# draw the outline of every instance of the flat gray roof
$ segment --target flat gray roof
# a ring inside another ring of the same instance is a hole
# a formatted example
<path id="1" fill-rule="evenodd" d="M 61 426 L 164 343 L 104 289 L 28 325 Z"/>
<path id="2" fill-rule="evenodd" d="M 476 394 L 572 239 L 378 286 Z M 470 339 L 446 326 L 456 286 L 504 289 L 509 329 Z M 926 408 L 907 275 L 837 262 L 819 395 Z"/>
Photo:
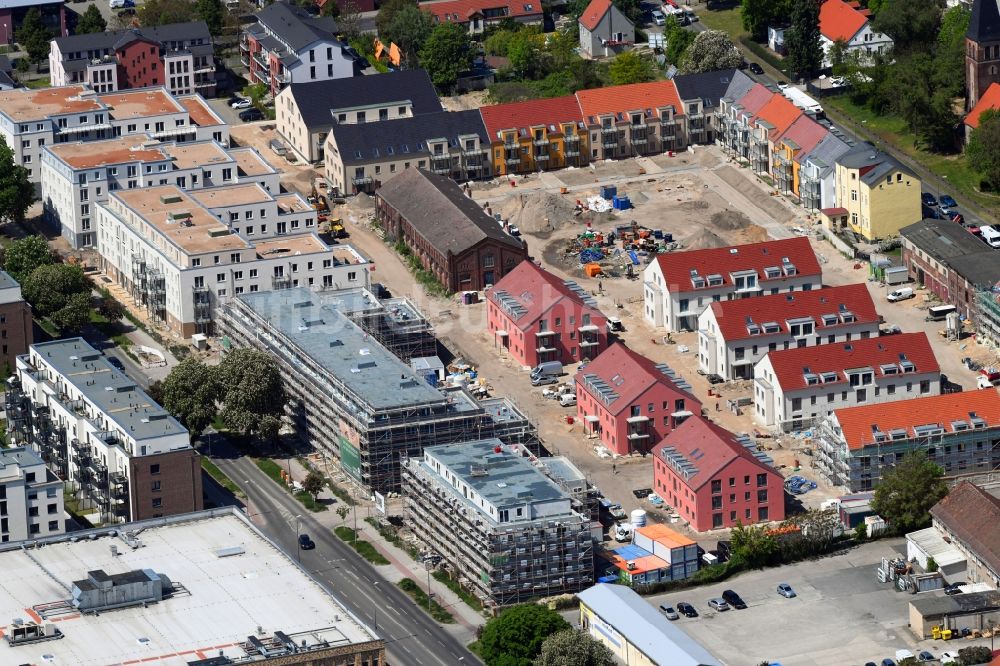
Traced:
<path id="1" fill-rule="evenodd" d="M 0 290 L 17 287 L 20 287 L 19 283 L 6 272 L 0 269 Z"/>
<path id="2" fill-rule="evenodd" d="M 78 337 L 35 344 L 30 347 L 99 409 L 121 427 L 122 431 L 137 441 L 188 432 L 181 424 L 147 394 L 139 388 L 135 381 L 109 364 L 104 356 L 82 338 Z"/>
<path id="3" fill-rule="evenodd" d="M 432 456 L 485 499 L 499 509 L 533 503 L 569 499 L 568 495 L 525 457 L 514 453 L 498 439 L 493 438 L 453 444 L 425 447 L 425 452 Z"/>
<path id="4" fill-rule="evenodd" d="M 92 614 L 67 613 L 53 616 L 64 638 L 12 647 L 2 645 L 2 663 L 46 664 L 84 666 L 146 662 L 162 666 L 186 666 L 190 661 L 222 655 L 235 660 L 249 656 L 242 645 L 262 627 L 266 638 L 281 630 L 296 642 L 315 646 L 324 639 L 337 646 L 374 641 L 374 634 L 293 561 L 231 508 L 131 524 L 127 527 L 137 531 L 141 547 L 134 549 L 109 529 L 86 530 L 40 541 L 43 545 L 25 550 L 5 543 L 0 555 L 0 568 L 4 573 L 4 583 L 0 589 L 0 616 L 6 624 L 14 619 L 37 620 L 32 614 L 45 614 L 40 605 L 69 599 L 72 583 L 99 569 L 111 576 L 148 568 L 183 586 L 184 592 L 157 603 Z"/>
<path id="5" fill-rule="evenodd" d="M 12 465 L 23 467 L 41 465 L 45 463 L 40 456 L 30 448 L 23 447 L 0 450 L 0 468 Z"/>
<path id="6" fill-rule="evenodd" d="M 992 591 L 968 593 L 948 596 L 922 596 L 909 602 L 923 617 L 942 615 L 958 615 L 981 612 L 989 612 L 1000 609 L 1000 591 L 992 590 Z"/>
<path id="7" fill-rule="evenodd" d="M 429 385 L 407 365 L 381 345 L 339 310 L 345 304 L 340 295 L 312 292 L 304 287 L 241 295 L 236 297 L 278 332 L 375 410 L 425 405 L 439 404 L 449 400 L 442 393 Z"/>
<path id="8" fill-rule="evenodd" d="M 672 623 L 661 613 L 629 587 L 611 584 L 598 584 L 577 594 L 582 603 L 591 609 L 655 664 L 659 666 L 722 666 L 721 662 L 712 656 L 703 646 Z"/>

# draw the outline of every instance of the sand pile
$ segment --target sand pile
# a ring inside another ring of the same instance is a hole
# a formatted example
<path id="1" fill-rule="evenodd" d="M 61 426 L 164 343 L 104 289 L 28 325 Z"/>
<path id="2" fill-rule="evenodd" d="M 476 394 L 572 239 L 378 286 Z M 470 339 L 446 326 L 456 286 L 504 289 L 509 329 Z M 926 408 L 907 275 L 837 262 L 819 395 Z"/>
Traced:
<path id="1" fill-rule="evenodd" d="M 512 224 L 516 226 L 523 232 L 536 233 L 552 231 L 571 223 L 574 219 L 574 211 L 575 201 L 566 196 L 536 191 L 510 196 L 501 203 L 492 206 L 493 213 L 499 213 Z"/>
<path id="2" fill-rule="evenodd" d="M 744 229 L 748 228 L 752 224 L 749 218 L 741 212 L 730 210 L 724 210 L 713 214 L 710 219 L 712 224 L 719 229 L 730 231 Z"/>
<path id="3" fill-rule="evenodd" d="M 720 237 L 706 228 L 702 228 L 686 238 L 682 241 L 684 250 L 708 249 L 724 247 L 729 244 Z"/>

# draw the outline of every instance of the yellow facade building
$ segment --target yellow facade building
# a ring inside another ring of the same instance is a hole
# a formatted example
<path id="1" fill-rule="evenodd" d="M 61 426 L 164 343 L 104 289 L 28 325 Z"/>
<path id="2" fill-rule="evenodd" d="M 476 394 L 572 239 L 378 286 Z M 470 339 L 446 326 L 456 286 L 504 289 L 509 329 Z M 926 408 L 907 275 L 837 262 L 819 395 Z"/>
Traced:
<path id="1" fill-rule="evenodd" d="M 922 220 L 921 191 L 921 182 L 918 177 L 890 156 L 879 152 L 868 144 L 864 144 L 842 156 L 836 163 L 836 207 L 843 210 L 834 216 L 824 215 L 824 224 L 835 229 L 842 224 L 867 240 L 883 239 L 898 236 L 900 228 Z"/>
<path id="2" fill-rule="evenodd" d="M 560 97 L 481 107 L 480 111 L 491 143 L 491 161 L 494 175 L 518 174 L 587 164 L 589 152 L 588 133 L 583 125 L 581 112 L 575 96 Z"/>

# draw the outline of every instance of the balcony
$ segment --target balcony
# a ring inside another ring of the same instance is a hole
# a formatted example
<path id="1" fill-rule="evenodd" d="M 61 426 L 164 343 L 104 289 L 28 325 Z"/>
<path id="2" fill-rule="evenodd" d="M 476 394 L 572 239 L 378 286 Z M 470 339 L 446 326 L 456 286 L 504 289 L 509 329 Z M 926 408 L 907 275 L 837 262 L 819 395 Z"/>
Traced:
<path id="1" fill-rule="evenodd" d="M 630 137 L 631 143 L 640 145 L 648 143 L 648 128 L 644 125 L 632 125 L 630 129 Z"/>
<path id="2" fill-rule="evenodd" d="M 447 175 L 451 169 L 451 155 L 436 155 L 431 157 L 431 171 L 440 175 Z"/>
<path id="3" fill-rule="evenodd" d="M 532 141 L 534 146 L 544 146 L 549 145 L 550 142 L 548 138 L 536 138 Z"/>

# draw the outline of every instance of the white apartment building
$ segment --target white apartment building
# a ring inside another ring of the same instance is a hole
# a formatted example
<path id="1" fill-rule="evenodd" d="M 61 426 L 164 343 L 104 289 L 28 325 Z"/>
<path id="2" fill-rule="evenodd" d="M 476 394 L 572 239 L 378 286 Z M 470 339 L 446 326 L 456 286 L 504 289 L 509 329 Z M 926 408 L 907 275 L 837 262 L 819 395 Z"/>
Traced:
<path id="1" fill-rule="evenodd" d="M 821 287 L 821 269 L 808 239 L 803 237 L 749 244 L 659 255 L 644 271 L 644 317 L 651 325 L 671 331 L 695 330 L 699 315 L 713 302 L 789 291 L 817 289 Z"/>
<path id="2" fill-rule="evenodd" d="M 200 96 L 174 97 L 162 88 L 151 88 L 99 95 L 82 84 L 61 87 L 37 89 L 18 88 L 0 91 L 0 136 L 14 152 L 14 162 L 28 169 L 31 182 L 39 183 L 41 178 L 41 155 L 44 147 L 60 143 L 98 141 L 125 135 L 150 135 L 154 138 L 180 141 L 211 139 L 228 146 L 229 128 L 208 106 Z"/>
<path id="3" fill-rule="evenodd" d="M 926 335 L 922 332 L 867 338 L 853 341 L 769 352 L 754 368 L 754 420 L 762 425 L 777 427 L 784 431 L 808 428 L 838 409 L 940 394 L 940 369 Z"/>
<path id="4" fill-rule="evenodd" d="M 91 247 L 97 243 L 94 222 L 94 205 L 106 203 L 109 192 L 173 184 L 185 190 L 190 190 L 242 183 L 257 183 L 267 191 L 280 192 L 279 173 L 252 147 L 227 149 L 213 139 L 183 143 L 163 143 L 146 135 L 136 134 L 103 141 L 64 143 L 44 147 L 41 156 L 41 183 L 43 207 L 47 218 L 60 226 L 62 235 L 75 249 Z"/>
<path id="5" fill-rule="evenodd" d="M 20 447 L 0 450 L 0 544 L 61 534 L 65 531 L 63 482 L 49 471 L 41 457 L 29 448 Z"/>
<path id="6" fill-rule="evenodd" d="M 257 183 L 184 191 L 175 184 L 111 192 L 105 204 L 96 204 L 97 247 L 103 271 L 132 294 L 134 306 L 146 308 L 152 318 L 186 338 L 196 333 L 213 334 L 215 313 L 219 305 L 235 295 L 299 286 L 315 289 L 337 289 L 369 285 L 370 262 L 349 245 L 327 245 L 317 234 L 316 214 L 311 205 L 297 194 L 272 195 Z"/>
<path id="7" fill-rule="evenodd" d="M 200 459 L 190 444 L 189 432 L 144 393 L 133 380 L 107 363 L 104 356 L 81 338 L 69 338 L 30 346 L 29 353 L 17 358 L 16 376 L 9 379 L 6 400 L 10 437 L 18 444 L 31 446 L 80 501 L 83 513 L 95 514 L 97 522 L 124 522 L 202 509 Z"/>
<path id="8" fill-rule="evenodd" d="M 754 365 L 770 351 L 863 339 L 879 336 L 880 319 L 865 283 L 807 291 L 788 292 L 754 298 L 712 303 L 698 318 L 698 345 L 699 367 L 706 374 L 717 374 L 726 380 L 752 379 Z"/>

